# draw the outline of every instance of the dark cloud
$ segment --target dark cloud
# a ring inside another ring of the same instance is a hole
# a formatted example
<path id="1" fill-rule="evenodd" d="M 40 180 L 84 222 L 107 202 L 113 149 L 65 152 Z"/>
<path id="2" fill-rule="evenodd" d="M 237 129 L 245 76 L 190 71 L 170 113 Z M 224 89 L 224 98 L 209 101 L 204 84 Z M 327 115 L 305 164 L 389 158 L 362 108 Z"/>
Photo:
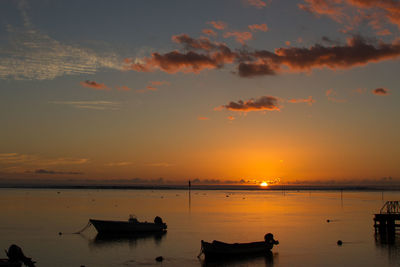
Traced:
<path id="1" fill-rule="evenodd" d="M 371 62 L 377 62 L 390 59 L 394 59 L 400 56 L 400 44 L 390 44 L 382 43 L 375 45 L 369 43 L 359 36 L 354 36 L 348 40 L 348 44 L 339 46 L 332 46 L 326 47 L 318 44 L 308 48 L 299 48 L 293 47 L 276 49 L 275 53 L 265 50 L 254 51 L 251 55 L 254 62 L 247 62 L 244 69 L 239 63 L 239 76 L 246 77 L 264 75 L 272 75 L 281 70 L 283 65 L 292 71 L 307 71 L 316 68 L 321 68 L 326 67 L 332 69 L 342 69 L 365 65 Z M 254 72 L 250 71 L 254 68 Z"/>
<path id="2" fill-rule="evenodd" d="M 222 21 L 209 21 L 211 22 L 206 22 L 211 25 L 216 29 L 221 30 L 222 30 L 226 28 L 227 27 L 227 23 Z"/>
<path id="3" fill-rule="evenodd" d="M 195 39 L 191 37 L 186 34 L 182 34 L 180 35 L 176 35 L 172 36 L 172 40 L 177 43 L 182 44 L 183 44 L 186 49 L 192 49 L 197 50 L 195 49 L 209 51 L 216 48 L 217 45 L 212 42 L 207 38 L 206 37 L 202 37 L 198 39 Z"/>
<path id="4" fill-rule="evenodd" d="M 236 74 L 242 77 L 252 77 L 270 75 L 274 75 L 281 72 L 289 72 L 310 71 L 316 68 L 345 69 L 357 66 L 362 66 L 374 62 L 379 62 L 384 60 L 397 59 L 400 55 L 400 42 L 388 43 L 381 42 L 376 44 L 371 40 L 367 40 L 359 36 L 354 36 L 348 39 L 347 44 L 326 46 L 318 44 L 310 47 L 288 47 L 278 48 L 273 52 L 266 50 L 260 50 L 250 51 L 243 48 L 240 50 L 232 51 L 229 47 L 222 43 L 212 42 L 207 38 L 194 39 L 185 34 L 172 37 L 174 41 L 183 45 L 185 49 L 190 51 L 186 52 L 174 51 L 163 54 L 155 52 L 149 57 L 137 60 L 133 64 L 131 60 L 125 60 L 126 68 L 142 72 L 149 72 L 158 69 L 168 73 L 175 73 L 179 72 L 188 73 L 198 73 L 206 69 L 214 69 L 223 67 L 226 64 L 235 64 L 237 68 Z"/>
<path id="5" fill-rule="evenodd" d="M 280 109 L 277 98 L 270 96 L 262 96 L 256 99 L 251 99 L 246 101 L 240 100 L 237 102 L 230 101 L 227 105 L 223 105 L 217 108 L 218 109 L 227 109 L 233 111 L 247 112 L 254 111 L 272 111 L 276 110 L 279 111 Z"/>
<path id="6" fill-rule="evenodd" d="M 251 77 L 267 75 L 275 75 L 276 73 L 274 69 L 266 62 L 264 61 L 265 62 L 257 63 L 245 63 L 243 62 L 238 64 L 238 72 L 239 76 L 244 77 Z"/>
<path id="7" fill-rule="evenodd" d="M 220 43 L 212 42 L 207 38 L 194 39 L 184 34 L 181 35 L 175 36 L 174 35 L 173 40 L 178 43 L 182 44 L 187 50 L 201 50 L 199 51 L 192 51 L 186 52 L 174 51 L 162 54 L 156 52 L 151 55 L 151 57 L 142 59 L 137 63 L 133 63 L 128 60 L 125 60 L 126 68 L 141 72 L 150 72 L 159 69 L 168 73 L 184 72 L 185 73 L 198 73 L 205 69 L 212 69 L 224 67 L 224 64 L 233 62 L 237 56 L 236 53 L 232 52 L 226 45 Z"/>
<path id="8" fill-rule="evenodd" d="M 389 94 L 389 90 L 385 88 L 377 88 L 372 91 L 373 93 L 373 94 L 377 95 L 381 95 L 384 96 Z"/>
<path id="9" fill-rule="evenodd" d="M 63 175 L 81 175 L 85 173 L 81 172 L 70 172 L 58 171 L 42 169 L 38 169 L 33 172 L 36 174 L 46 174 Z"/>
<path id="10" fill-rule="evenodd" d="M 106 86 L 106 85 L 102 83 L 98 83 L 94 81 L 91 81 L 87 80 L 79 83 L 81 84 L 81 85 L 85 87 L 92 88 L 98 90 L 109 90 L 110 88 Z"/>

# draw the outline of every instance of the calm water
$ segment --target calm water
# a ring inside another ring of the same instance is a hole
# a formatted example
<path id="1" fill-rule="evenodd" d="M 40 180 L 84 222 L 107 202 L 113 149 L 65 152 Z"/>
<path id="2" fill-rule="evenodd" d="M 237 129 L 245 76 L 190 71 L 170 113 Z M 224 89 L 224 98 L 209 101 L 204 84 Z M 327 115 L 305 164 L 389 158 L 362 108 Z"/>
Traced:
<path id="1" fill-rule="evenodd" d="M 344 192 L 342 196 L 340 192 L 318 191 L 283 192 L 277 191 L 192 191 L 190 203 L 187 191 L 175 190 L 83 190 L 25 189 L 0 189 L 0 248 L 6 248 L 13 243 L 20 245 L 26 254 L 38 262 L 37 266 L 174 266 L 203 266 L 207 264 L 196 258 L 200 249 L 200 240 L 211 241 L 215 239 L 228 242 L 242 242 L 261 241 L 265 233 L 272 232 L 281 243 L 273 249 L 273 259 L 258 258 L 247 260 L 209 264 L 209 266 L 400 266 L 400 245 L 389 245 L 375 239 L 373 225 L 373 213 L 378 212 L 385 200 L 400 200 L 400 192 Z M 133 239 L 121 239 L 107 240 L 96 238 L 96 231 L 91 227 L 81 235 L 65 234 L 59 236 L 58 232 L 68 233 L 77 231 L 84 227 L 90 218 L 118 220 L 127 220 L 129 214 L 135 214 L 139 220 L 152 221 L 156 215 L 161 216 L 168 225 L 168 233 L 160 238 L 152 236 Z M 158 256 L 162 256 L 166 259 L 160 264 L 153 259 Z M 335 243 L 340 239 L 344 241 L 343 246 L 339 247 Z M 0 251 L 0 257 L 4 258 L 5 254 Z M 327 219 L 333 221 L 327 224 Z"/>

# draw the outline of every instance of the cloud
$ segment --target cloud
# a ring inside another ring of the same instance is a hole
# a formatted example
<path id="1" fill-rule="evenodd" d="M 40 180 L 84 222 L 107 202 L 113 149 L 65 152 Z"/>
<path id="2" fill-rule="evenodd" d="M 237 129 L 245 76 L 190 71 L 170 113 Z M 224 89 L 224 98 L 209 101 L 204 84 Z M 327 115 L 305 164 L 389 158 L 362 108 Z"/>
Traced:
<path id="1" fill-rule="evenodd" d="M 0 163 L 10 164 L 21 163 L 30 162 L 36 160 L 36 157 L 31 155 L 22 154 L 16 153 L 0 153 Z"/>
<path id="2" fill-rule="evenodd" d="M 166 81 L 150 81 L 149 83 L 154 86 L 170 85 L 170 82 Z"/>
<path id="3" fill-rule="evenodd" d="M 266 61 L 260 60 L 257 62 L 248 62 L 250 63 L 241 62 L 238 66 L 238 73 L 240 77 L 248 77 L 246 78 L 252 77 L 268 75 L 275 75 L 276 73 L 275 69 Z"/>
<path id="4" fill-rule="evenodd" d="M 391 34 L 389 30 L 385 28 L 386 24 L 396 25 L 400 30 L 400 2 L 391 0 L 380 1 L 370 0 L 304 0 L 304 3 L 298 5 L 299 8 L 315 15 L 318 17 L 322 16 L 326 16 L 345 26 L 342 31 L 347 32 L 350 30 L 354 30 L 357 26 L 363 22 L 366 22 L 374 31 L 375 29 L 377 35 L 386 35 Z"/>
<path id="5" fill-rule="evenodd" d="M 235 120 L 235 117 L 233 116 L 228 116 L 227 119 L 231 121 Z"/>
<path id="6" fill-rule="evenodd" d="M 105 166 L 111 167 L 115 167 L 128 166 L 134 164 L 131 162 L 113 162 L 105 164 Z"/>
<path id="7" fill-rule="evenodd" d="M 200 37 L 199 39 L 195 39 L 191 37 L 186 34 L 179 34 L 181 35 L 176 35 L 172 36 L 171 40 L 177 43 L 182 44 L 183 44 L 185 48 L 186 49 L 203 50 L 208 51 L 212 50 L 216 48 L 216 44 L 212 42 L 206 37 Z"/>
<path id="8" fill-rule="evenodd" d="M 348 101 L 345 99 L 340 99 L 335 96 L 337 96 L 337 92 L 333 89 L 327 89 L 325 93 L 328 98 L 329 101 L 337 103 L 344 103 Z"/>
<path id="9" fill-rule="evenodd" d="M 115 88 L 119 91 L 129 91 L 132 89 L 126 86 L 120 86 L 122 87 L 117 87 Z"/>
<path id="10" fill-rule="evenodd" d="M 270 96 L 262 96 L 256 99 L 251 99 L 246 101 L 240 100 L 238 102 L 234 102 L 232 101 L 227 104 L 216 108 L 216 110 L 227 109 L 227 110 L 243 112 L 258 111 L 278 111 L 280 110 L 280 106 L 278 104 L 278 99 L 274 97 Z"/>
<path id="11" fill-rule="evenodd" d="M 268 26 L 265 24 L 252 24 L 254 25 L 249 25 L 248 28 L 252 31 L 254 32 L 259 31 L 267 32 L 268 30 Z"/>
<path id="12" fill-rule="evenodd" d="M 264 1 L 260 0 L 245 0 L 245 2 L 252 6 L 256 6 L 255 7 L 260 9 L 266 7 L 267 5 L 268 4 Z"/>
<path id="13" fill-rule="evenodd" d="M 135 91 L 138 93 L 144 93 L 150 91 L 157 91 L 158 89 L 159 88 L 154 86 L 156 86 L 169 85 L 170 83 L 166 81 L 151 81 L 150 80 L 149 85 L 147 85 L 145 89 L 140 89 Z"/>
<path id="14" fill-rule="evenodd" d="M 71 172 L 58 171 L 42 169 L 38 169 L 33 172 L 36 174 L 44 174 L 61 175 L 80 175 L 85 174 L 82 172 L 77 172 L 69 171 Z"/>
<path id="15" fill-rule="evenodd" d="M 313 106 L 311 105 L 317 101 L 313 99 L 312 96 L 307 97 L 309 98 L 303 99 L 290 99 L 286 101 L 289 103 L 306 103 L 311 106 Z"/>
<path id="16" fill-rule="evenodd" d="M 309 72 L 314 69 L 327 68 L 335 70 L 338 69 L 344 69 L 361 66 L 386 60 L 392 60 L 400 57 L 400 42 L 387 43 L 381 42 L 377 44 L 370 40 L 368 41 L 360 36 L 354 36 L 348 39 L 346 44 L 325 46 L 318 44 L 308 47 L 283 47 L 275 49 L 275 51 L 263 50 L 257 50 L 251 51 L 246 48 L 232 51 L 228 46 L 222 43 L 212 42 L 207 38 L 194 39 L 185 34 L 174 36 L 174 41 L 184 46 L 186 52 L 181 52 L 177 50 L 163 54 L 156 52 L 149 57 L 133 60 L 129 59 L 125 61 L 125 68 L 140 72 L 151 72 L 158 69 L 171 74 L 179 72 L 188 73 L 198 73 L 207 69 L 217 69 L 221 68 L 226 64 L 235 64 L 237 68 L 236 74 L 242 77 L 252 77 L 269 75 L 273 75 L 284 72 Z M 226 36 L 232 36 L 228 32 Z"/>
<path id="17" fill-rule="evenodd" d="M 210 21 L 206 23 L 212 25 L 215 29 L 222 30 L 224 29 L 228 26 L 226 22 L 220 21 Z"/>
<path id="18" fill-rule="evenodd" d="M 331 96 L 336 96 L 337 94 L 337 92 L 332 89 L 328 89 L 328 91 L 327 89 L 325 93 L 327 97 Z"/>
<path id="19" fill-rule="evenodd" d="M 365 93 L 367 89 L 365 88 L 358 88 L 356 89 L 355 90 L 354 88 L 353 93 L 360 94 L 364 94 Z"/>
<path id="20" fill-rule="evenodd" d="M 120 102 L 104 101 L 98 100 L 100 101 L 56 101 L 48 102 L 54 104 L 67 105 L 71 106 L 75 108 L 82 109 L 104 110 L 119 110 L 120 108 Z"/>
<path id="21" fill-rule="evenodd" d="M 14 27 L 8 24 L 6 28 L 7 34 L 4 41 L 0 46 L 0 79 L 31 80 L 48 80 L 65 75 L 70 75 L 93 74 L 102 69 L 110 69 L 121 70 L 122 65 L 118 56 L 114 53 L 98 53 L 90 49 L 71 44 L 66 44 L 53 38 L 37 29 L 33 26 L 27 14 L 28 4 L 26 1 L 19 1 L 19 9 L 23 22 L 23 27 Z"/>
<path id="22" fill-rule="evenodd" d="M 201 120 L 205 121 L 203 120 L 209 120 L 209 118 L 207 117 L 200 116 L 196 119 Z"/>
<path id="23" fill-rule="evenodd" d="M 5 166 L 2 171 L 13 171 L 11 172 L 20 171 L 28 167 L 30 168 L 34 167 L 40 169 L 46 169 L 46 167 L 54 166 L 75 165 L 81 165 L 86 163 L 90 160 L 86 158 L 72 158 L 66 157 L 52 158 L 48 158 L 33 154 L 8 153 L 0 153 L 0 166 Z"/>
<path id="24" fill-rule="evenodd" d="M 338 46 L 332 46 L 326 47 L 318 44 L 307 48 L 298 48 L 294 47 L 284 48 L 279 48 L 272 52 L 265 50 L 259 50 L 249 54 L 249 58 L 248 62 L 240 63 L 238 68 L 240 77 L 248 77 L 262 75 L 272 75 L 281 70 L 283 65 L 292 71 L 308 71 L 314 68 L 344 69 L 353 67 L 366 65 L 369 63 L 398 58 L 400 55 L 400 44 L 396 43 L 391 44 L 382 42 L 377 45 L 371 44 L 359 36 L 355 36 L 347 40 L 349 41 L 346 45 Z"/>
<path id="25" fill-rule="evenodd" d="M 203 29 L 202 32 L 207 35 L 209 36 L 216 37 L 217 37 L 217 34 L 214 30 L 210 29 Z"/>
<path id="26" fill-rule="evenodd" d="M 178 36 L 174 36 L 173 40 L 185 46 L 186 49 L 201 50 L 198 51 L 181 52 L 177 50 L 163 54 L 157 53 L 159 52 L 152 53 L 151 57 L 147 57 L 133 61 L 128 59 L 125 62 L 125 68 L 140 72 L 151 72 L 158 69 L 171 74 L 179 72 L 188 73 L 198 73 L 202 70 L 220 68 L 226 63 L 232 63 L 236 57 L 236 53 L 234 53 L 224 44 L 212 42 L 206 38 L 194 39 L 184 34 Z"/>
<path id="27" fill-rule="evenodd" d="M 163 167 L 167 168 L 175 165 L 173 164 L 172 164 L 165 162 L 160 162 L 156 163 L 150 163 L 146 164 L 146 166 L 157 167 Z"/>
<path id="28" fill-rule="evenodd" d="M 242 44 L 245 44 L 245 41 L 249 40 L 253 38 L 253 36 L 251 32 L 247 32 L 231 31 L 233 32 L 228 32 L 224 33 L 223 37 L 225 38 L 234 37 L 236 41 Z"/>
<path id="29" fill-rule="evenodd" d="M 372 93 L 376 95 L 380 95 L 383 96 L 389 95 L 389 90 L 385 88 L 377 88 L 372 91 Z"/>
<path id="30" fill-rule="evenodd" d="M 80 83 L 83 87 L 92 88 L 96 90 L 110 90 L 110 88 L 106 86 L 106 85 L 102 83 L 98 83 L 94 81 L 91 81 L 87 80 L 83 82 L 80 82 Z"/>

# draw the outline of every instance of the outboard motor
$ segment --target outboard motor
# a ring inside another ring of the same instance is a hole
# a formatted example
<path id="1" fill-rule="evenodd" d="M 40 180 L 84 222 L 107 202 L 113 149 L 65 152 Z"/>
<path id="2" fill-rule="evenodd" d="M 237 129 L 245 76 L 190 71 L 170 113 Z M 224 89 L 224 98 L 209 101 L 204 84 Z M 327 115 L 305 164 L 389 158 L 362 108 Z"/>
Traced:
<path id="1" fill-rule="evenodd" d="M 154 223 L 157 224 L 163 224 L 163 221 L 161 217 L 157 216 L 156 216 L 154 220 Z"/>
<path id="2" fill-rule="evenodd" d="M 35 267 L 35 263 L 32 259 L 25 256 L 20 247 L 14 244 L 12 244 L 6 252 L 10 262 L 23 262 L 24 265 L 30 267 Z"/>
<path id="3" fill-rule="evenodd" d="M 272 245 L 278 245 L 279 243 L 279 241 L 275 240 L 274 239 L 273 234 L 271 233 L 269 233 L 265 235 L 264 238 L 265 242 Z"/>

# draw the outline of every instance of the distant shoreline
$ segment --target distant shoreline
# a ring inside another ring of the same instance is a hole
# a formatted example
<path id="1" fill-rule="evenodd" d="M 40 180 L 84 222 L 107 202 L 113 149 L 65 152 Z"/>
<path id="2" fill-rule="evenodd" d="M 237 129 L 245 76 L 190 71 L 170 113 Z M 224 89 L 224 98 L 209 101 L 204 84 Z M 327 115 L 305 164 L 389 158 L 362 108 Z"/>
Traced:
<path id="1" fill-rule="evenodd" d="M 360 186 L 354 185 L 336 185 L 332 186 L 322 185 L 273 185 L 265 188 L 255 185 L 192 185 L 190 190 L 236 190 L 259 191 L 333 191 L 400 191 L 400 186 L 390 186 L 364 185 Z M 83 189 L 94 190 L 92 189 L 103 190 L 189 190 L 188 186 L 178 185 L 22 185 L 0 184 L 0 189 Z"/>

